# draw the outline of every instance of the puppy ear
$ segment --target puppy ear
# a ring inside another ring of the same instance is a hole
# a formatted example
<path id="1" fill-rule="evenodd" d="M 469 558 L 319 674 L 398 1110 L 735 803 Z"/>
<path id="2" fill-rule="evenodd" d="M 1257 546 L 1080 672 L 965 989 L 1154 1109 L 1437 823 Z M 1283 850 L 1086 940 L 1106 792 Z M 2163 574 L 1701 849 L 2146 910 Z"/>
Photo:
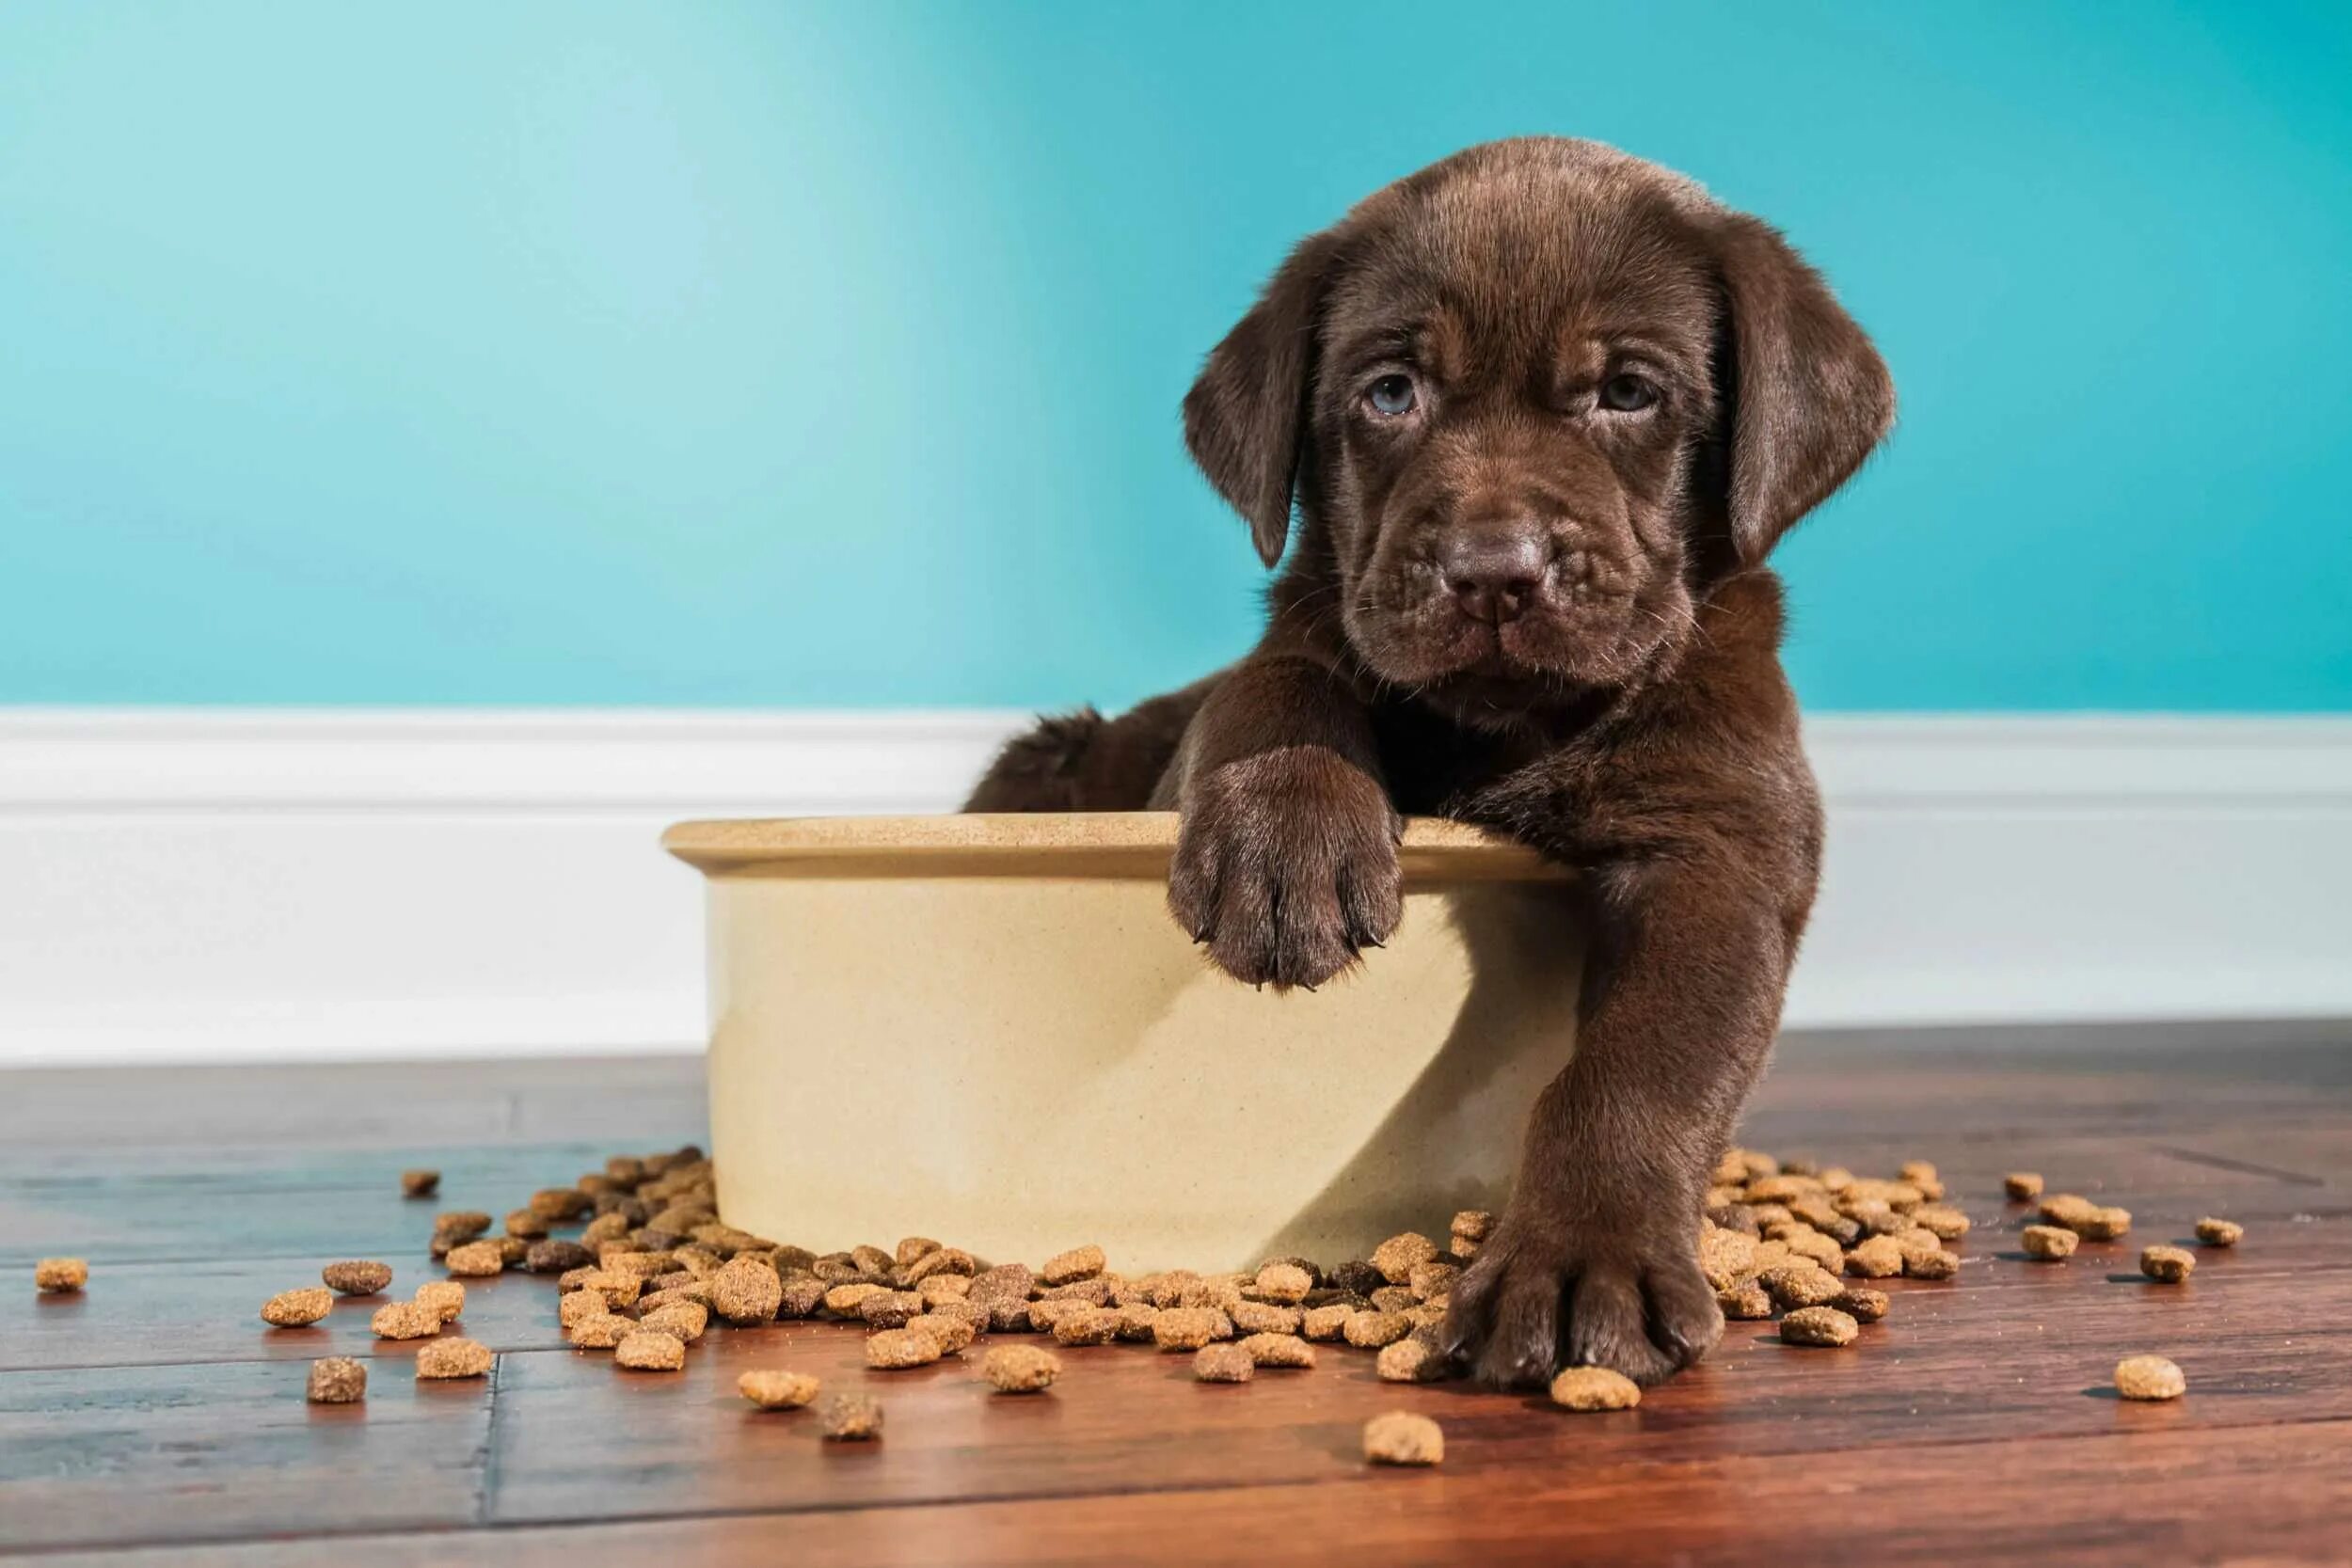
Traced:
<path id="1" fill-rule="evenodd" d="M 1787 530 L 1841 485 L 1885 435 L 1894 419 L 1895 392 L 1887 370 L 1866 334 L 1836 301 L 1825 282 L 1769 226 L 1736 214 L 1724 224 L 1719 256 L 1729 307 L 1724 394 L 1728 433 L 1726 499 L 1733 542 L 1743 565 L 1759 562 Z"/>
<path id="2" fill-rule="evenodd" d="M 1258 552 L 1268 568 L 1278 562 L 1286 546 L 1313 364 L 1319 310 L 1339 242 L 1328 232 L 1309 238 L 1295 249 L 1254 306 L 1213 350 L 1184 403 L 1184 439 L 1196 462 L 1217 491 L 1248 522 Z"/>

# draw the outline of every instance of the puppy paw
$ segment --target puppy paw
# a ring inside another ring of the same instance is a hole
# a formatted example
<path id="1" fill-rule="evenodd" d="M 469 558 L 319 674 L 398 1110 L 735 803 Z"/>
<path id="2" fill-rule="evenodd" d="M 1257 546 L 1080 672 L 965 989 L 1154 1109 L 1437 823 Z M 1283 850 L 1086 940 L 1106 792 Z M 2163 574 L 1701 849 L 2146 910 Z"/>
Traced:
<path id="1" fill-rule="evenodd" d="M 1451 1292 L 1444 1344 L 1454 1360 L 1483 1381 L 1499 1387 L 1544 1386 L 1565 1366 L 1603 1366 L 1645 1385 L 1661 1382 L 1703 1356 L 1721 1338 L 1724 1320 L 1697 1265 L 1692 1240 L 1682 1226 L 1632 1223 L 1629 1230 L 1508 1214 Z"/>
<path id="2" fill-rule="evenodd" d="M 1312 988 L 1334 976 L 1392 933 L 1402 910 L 1396 846 L 1402 825 L 1379 783 L 1327 750 L 1294 746 L 1216 768 L 1196 781 L 1187 792 L 1169 888 L 1170 912 L 1226 973 L 1248 983 Z"/>

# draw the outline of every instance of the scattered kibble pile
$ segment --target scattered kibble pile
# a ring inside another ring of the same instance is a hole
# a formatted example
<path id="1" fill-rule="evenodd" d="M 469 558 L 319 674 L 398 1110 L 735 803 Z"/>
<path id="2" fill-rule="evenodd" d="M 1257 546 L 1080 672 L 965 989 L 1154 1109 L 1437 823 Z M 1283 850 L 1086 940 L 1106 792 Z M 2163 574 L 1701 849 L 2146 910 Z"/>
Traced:
<path id="1" fill-rule="evenodd" d="M 1365 1258 L 1327 1267 L 1305 1258 L 1271 1259 L 1253 1272 L 1118 1274 L 1100 1245 L 1073 1247 L 1039 1264 L 993 1263 L 927 1236 L 825 1253 L 749 1234 L 720 1218 L 711 1163 L 693 1147 L 666 1154 L 615 1157 L 570 1187 L 541 1189 L 505 1215 L 499 1237 L 487 1211 L 443 1211 L 434 1218 L 429 1249 L 450 1274 L 373 1308 L 369 1326 L 380 1340 L 416 1340 L 415 1377 L 428 1382 L 485 1379 L 497 1358 L 484 1343 L 442 1332 L 464 1313 L 467 1279 L 523 1271 L 553 1278 L 557 1317 L 568 1343 L 636 1374 L 677 1371 L 711 1327 L 755 1328 L 782 1320 L 826 1319 L 862 1325 L 866 1366 L 890 1374 L 961 1357 L 983 1336 L 1037 1336 L 1067 1349 L 1128 1343 L 1187 1357 L 1195 1381 L 1233 1385 L 1316 1369 L 1322 1344 L 1366 1352 L 1380 1381 L 1422 1384 L 1460 1374 L 1441 1335 L 1452 1287 L 1492 1231 L 1493 1216 L 1474 1210 L 1453 1216 L 1444 1243 L 1410 1231 L 1384 1241 Z M 1851 1347 L 1888 1316 L 1894 1298 L 1867 1281 L 1953 1281 L 1963 1267 L 1957 1248 L 1973 1227 L 1931 1163 L 1914 1160 L 1886 1179 L 1735 1148 L 1716 1165 L 1696 1230 L 1697 1260 L 1728 1320 L 1777 1322 L 1779 1340 L 1809 1349 Z M 2002 1181 L 2010 1204 L 2037 1206 L 2019 1238 L 2026 1259 L 2052 1263 L 2131 1231 L 2130 1212 L 2046 1188 L 2041 1174 L 2015 1172 Z M 830 1442 L 878 1441 L 883 1407 L 871 1394 L 822 1388 L 818 1377 L 773 1366 L 742 1372 L 737 1390 L 759 1411 L 813 1410 L 813 1425 Z M 340 1301 L 381 1296 L 395 1272 L 379 1260 L 344 1259 L 262 1304 L 261 1317 L 278 1329 L 325 1322 Z M 1000 1395 L 1039 1395 L 1063 1375 L 1062 1358 L 1033 1339 L 1003 1338 L 977 1356 L 977 1378 Z M 1363 1428 L 1364 1455 L 1373 1464 L 1427 1465 L 1442 1461 L 1445 1437 L 1431 1418 L 1391 1411 Z M 1571 1368 L 1549 1386 L 1553 1403 L 1578 1413 L 1632 1411 L 1643 1391 L 1607 1369 Z M 2113 1386 L 2127 1400 L 2171 1400 L 2186 1389 L 2181 1369 L 2158 1355 L 2133 1355 L 2115 1368 Z M 367 1366 L 344 1356 L 311 1363 L 305 1396 L 317 1404 L 364 1401 Z M 2198 1260 L 2187 1247 L 2158 1243 L 2141 1250 L 2141 1274 L 2167 1286 L 2187 1282 Z M 79 1292 L 90 1275 L 81 1259 L 44 1259 L 35 1268 L 42 1292 Z M 2212 1249 L 2237 1245 L 2243 1227 L 2209 1216 L 2196 1222 L 2196 1241 Z M 436 1196 L 439 1173 L 411 1169 L 399 1181 L 408 1198 Z"/>

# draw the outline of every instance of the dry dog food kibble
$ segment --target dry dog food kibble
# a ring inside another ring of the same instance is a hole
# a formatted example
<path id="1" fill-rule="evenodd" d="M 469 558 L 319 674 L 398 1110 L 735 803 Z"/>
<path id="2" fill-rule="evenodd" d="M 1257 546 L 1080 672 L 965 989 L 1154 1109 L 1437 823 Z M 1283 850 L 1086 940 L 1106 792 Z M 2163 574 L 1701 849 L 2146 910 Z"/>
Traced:
<path id="1" fill-rule="evenodd" d="M 308 1288 L 284 1291 L 269 1299 L 260 1310 L 264 1323 L 282 1327 L 304 1326 L 315 1323 L 326 1317 L 332 1308 L 335 1297 L 332 1291 L 324 1288 Z"/>
<path id="2" fill-rule="evenodd" d="M 429 1338 L 438 1333 L 443 1320 L 437 1310 L 417 1303 L 392 1303 L 378 1308 L 371 1318 L 371 1330 L 378 1338 L 390 1340 L 405 1340 Z"/>
<path id="3" fill-rule="evenodd" d="M 1116 1339 L 1123 1321 L 1121 1309 L 1097 1307 L 1079 1302 L 1071 1304 L 1053 1320 L 1051 1332 L 1057 1343 L 1073 1347 L 1109 1344 Z"/>
<path id="4" fill-rule="evenodd" d="M 615 1363 L 624 1368 L 640 1370 L 677 1370 L 685 1365 L 686 1345 L 671 1334 L 641 1328 L 627 1335 L 615 1348 Z"/>
<path id="5" fill-rule="evenodd" d="M 880 1402 L 869 1396 L 848 1393 L 835 1393 L 824 1396 L 815 1406 L 820 1434 L 826 1441 L 872 1441 L 881 1437 L 883 1422 L 883 1412 Z"/>
<path id="6" fill-rule="evenodd" d="M 1037 1393 L 1051 1386 L 1060 1371 L 1060 1361 L 1053 1354 L 1032 1345 L 1009 1344 L 991 1349 L 981 1362 L 982 1376 L 1000 1393 Z"/>
<path id="7" fill-rule="evenodd" d="M 1877 1323 L 1885 1317 L 1891 1305 L 1890 1298 L 1885 1292 L 1866 1287 L 1850 1286 L 1836 1298 L 1825 1305 L 1862 1323 Z"/>
<path id="8" fill-rule="evenodd" d="M 1105 1266 L 1105 1255 L 1100 1246 L 1090 1244 L 1062 1253 L 1047 1260 L 1037 1276 L 1046 1286 L 1057 1286 L 1091 1277 L 1101 1273 Z"/>
<path id="9" fill-rule="evenodd" d="M 461 1315 L 466 1302 L 466 1288 L 462 1283 L 453 1280 L 426 1281 L 418 1287 L 412 1297 L 414 1304 L 434 1313 L 443 1323 L 453 1321 Z"/>
<path id="10" fill-rule="evenodd" d="M 1312 1369 L 1316 1364 L 1315 1347 L 1295 1335 L 1260 1332 L 1237 1340 L 1236 1345 L 1257 1367 L 1281 1369 Z"/>
<path id="11" fill-rule="evenodd" d="M 1961 1211 L 1943 1204 L 1930 1204 L 1914 1211 L 1911 1217 L 1915 1225 L 1927 1229 L 1943 1241 L 1956 1240 L 1967 1233 L 1972 1222 Z"/>
<path id="12" fill-rule="evenodd" d="M 410 1198 L 427 1198 L 437 1194 L 440 1180 L 440 1173 L 437 1170 L 420 1168 L 403 1171 L 400 1180 L 404 1195 Z"/>
<path id="13" fill-rule="evenodd" d="M 2053 1225 L 2033 1225 L 2026 1227 L 2021 1234 L 2021 1242 L 2028 1257 L 2040 1260 L 2060 1260 L 2072 1256 L 2079 1245 L 2079 1237 L 2071 1229 Z"/>
<path id="14" fill-rule="evenodd" d="M 1351 1315 L 1343 1326 L 1343 1336 L 1347 1343 L 1361 1349 L 1379 1349 L 1403 1338 L 1414 1326 L 1410 1319 L 1401 1313 L 1360 1311 Z"/>
<path id="15" fill-rule="evenodd" d="M 503 1249 L 495 1242 L 479 1241 L 463 1243 L 453 1247 L 445 1255 L 445 1263 L 452 1275 L 468 1277 L 484 1277 L 496 1275 L 503 1272 L 505 1265 Z"/>
<path id="16" fill-rule="evenodd" d="M 1821 1306 L 1841 1293 L 1844 1287 L 1837 1278 L 1811 1262 L 1800 1260 L 1776 1266 L 1764 1272 L 1758 1281 L 1777 1304 L 1786 1308 L 1800 1308 Z"/>
<path id="17" fill-rule="evenodd" d="M 1389 1284 L 1399 1286 L 1407 1285 L 1415 1267 L 1438 1258 L 1438 1248 L 1427 1237 L 1414 1232 L 1407 1232 L 1389 1239 L 1374 1250 L 1371 1261 Z"/>
<path id="18" fill-rule="evenodd" d="M 1340 1338 L 1347 1320 L 1357 1309 L 1343 1302 L 1303 1310 L 1300 1333 L 1310 1341 L 1327 1341 Z"/>
<path id="19" fill-rule="evenodd" d="M 1373 1464 L 1413 1466 L 1434 1465 L 1442 1462 L 1444 1450 L 1442 1428 L 1434 1419 L 1400 1410 L 1375 1417 L 1363 1427 L 1362 1443 L 1365 1458 Z"/>
<path id="20" fill-rule="evenodd" d="M 2195 1229 L 2198 1240 L 2206 1246 L 2220 1247 L 2235 1246 L 2242 1238 L 2244 1232 L 2242 1225 L 2224 1219 L 2206 1217 L 2198 1220 Z"/>
<path id="21" fill-rule="evenodd" d="M 2119 1207 L 2099 1207 L 2080 1218 L 2071 1225 L 2085 1240 L 2105 1241 L 2117 1239 L 2129 1231 L 2132 1221 L 2129 1212 Z"/>
<path id="22" fill-rule="evenodd" d="M 2139 1355 L 2124 1359 L 2116 1367 L 2113 1379 L 2116 1389 L 2124 1399 L 2137 1401 L 2167 1401 L 2180 1397 L 2186 1389 L 2185 1378 L 2180 1368 L 2169 1359 L 2153 1355 Z"/>
<path id="23" fill-rule="evenodd" d="M 1845 1273 L 1857 1277 L 1867 1278 L 1889 1277 L 1902 1274 L 1904 1261 L 1901 1246 L 1891 1236 L 1879 1235 L 1864 1240 L 1844 1257 Z"/>
<path id="24" fill-rule="evenodd" d="M 567 1338 L 574 1347 L 585 1350 L 614 1350 L 623 1340 L 638 1331 L 638 1325 L 633 1320 L 607 1311 L 596 1311 L 577 1320 L 566 1328 Z"/>
<path id="25" fill-rule="evenodd" d="M 71 1258 L 38 1259 L 35 1268 L 35 1280 L 38 1291 L 48 1293 L 65 1293 L 81 1291 L 87 1282 L 88 1267 L 84 1259 Z"/>
<path id="26" fill-rule="evenodd" d="M 525 1252 L 524 1266 L 532 1274 L 560 1274 L 596 1262 L 596 1255 L 580 1243 L 560 1239 L 537 1240 Z"/>
<path id="27" fill-rule="evenodd" d="M 358 1402 L 364 1399 L 367 1383 L 367 1370 L 362 1362 L 347 1357 L 326 1357 L 313 1362 L 309 1370 L 306 1397 L 310 1402 L 331 1404 Z"/>
<path id="28" fill-rule="evenodd" d="M 707 1310 L 697 1304 L 682 1301 L 642 1315 L 639 1322 L 643 1328 L 670 1335 L 684 1344 L 693 1343 L 701 1338 L 707 1325 Z"/>
<path id="29" fill-rule="evenodd" d="M 1789 1312 L 1781 1322 L 1781 1338 L 1790 1344 L 1836 1347 L 1851 1344 L 1858 1336 L 1858 1325 L 1854 1318 L 1840 1310 L 1825 1306 L 1815 1306 Z"/>
<path id="30" fill-rule="evenodd" d="M 2193 1253 L 2181 1247 L 2167 1245 L 2151 1245 L 2142 1250 L 2139 1266 L 2142 1274 L 2154 1280 L 2166 1283 L 2177 1283 L 2186 1280 L 2197 1265 Z"/>
<path id="31" fill-rule="evenodd" d="M 1213 1307 L 1166 1308 L 1160 1311 L 1153 1322 L 1153 1339 L 1162 1350 L 1178 1351 L 1198 1349 L 1231 1335 L 1232 1324 L 1222 1312 Z"/>
<path id="32" fill-rule="evenodd" d="M 1926 1280 L 1949 1279 L 1957 1274 L 1960 1264 L 1957 1255 L 1935 1245 L 1919 1244 L 1905 1247 L 1903 1251 L 1904 1275 L 1908 1277 Z"/>
<path id="33" fill-rule="evenodd" d="M 783 1284 L 773 1269 L 752 1259 L 739 1258 L 726 1264 L 711 1278 L 710 1304 L 726 1322 L 739 1325 L 771 1321 L 777 1316 L 784 1300 Z M 921 1298 L 930 1301 L 928 1291 Z"/>
<path id="34" fill-rule="evenodd" d="M 1726 1318 L 1740 1321 L 1756 1321 L 1769 1318 L 1773 1308 L 1772 1298 L 1763 1287 L 1755 1280 L 1745 1280 L 1718 1294 L 1718 1304 Z"/>
<path id="35" fill-rule="evenodd" d="M 1256 1364 L 1249 1353 L 1237 1344 L 1208 1344 L 1195 1354 L 1192 1372 L 1197 1381 L 1208 1383 L 1245 1383 L 1253 1377 Z"/>
<path id="36" fill-rule="evenodd" d="M 2039 1173 L 2016 1172 L 2004 1177 L 2004 1190 L 2011 1201 L 2030 1201 L 2040 1196 L 2044 1187 L 2043 1178 Z"/>
<path id="37" fill-rule="evenodd" d="M 1300 1325 L 1302 1314 L 1299 1308 L 1237 1299 L 1226 1309 L 1236 1329 L 1245 1334 L 1261 1333 L 1295 1334 Z"/>
<path id="38" fill-rule="evenodd" d="M 936 1337 L 916 1330 L 898 1328 L 883 1330 L 869 1336 L 863 1344 L 867 1366 L 880 1370 L 905 1370 L 931 1364 L 941 1358 L 942 1347 Z"/>
<path id="39" fill-rule="evenodd" d="M 421 1348 L 416 1357 L 415 1376 L 421 1380 L 453 1380 L 484 1376 L 491 1370 L 493 1354 L 485 1346 L 469 1338 L 435 1338 Z"/>
<path id="40" fill-rule="evenodd" d="M 819 1380 L 814 1376 L 779 1370 L 751 1370 L 739 1375 L 737 1386 L 739 1395 L 763 1410 L 796 1409 L 805 1406 L 817 1397 L 820 1387 Z"/>
<path id="41" fill-rule="evenodd" d="M 1576 1367 L 1562 1370 L 1549 1386 L 1549 1395 L 1554 1403 L 1571 1410 L 1586 1412 L 1625 1410 L 1639 1404 L 1642 1392 L 1636 1384 L 1614 1370 L 1597 1367 Z"/>
<path id="42" fill-rule="evenodd" d="M 943 1355 L 958 1354 L 970 1346 L 977 1337 L 977 1327 L 969 1318 L 953 1313 L 934 1313 L 914 1317 L 905 1325 L 908 1331 L 928 1335 L 937 1342 Z"/>
<path id="43" fill-rule="evenodd" d="M 1285 1262 L 1273 1262 L 1262 1267 L 1255 1278 L 1256 1288 L 1264 1301 L 1279 1305 L 1295 1305 L 1301 1301 L 1313 1286 L 1312 1276 L 1303 1268 Z"/>
<path id="44" fill-rule="evenodd" d="M 1382 1381 L 1403 1383 L 1440 1381 L 1448 1375 L 1450 1369 L 1447 1359 L 1428 1342 L 1418 1337 L 1409 1337 L 1382 1347 L 1375 1359 L 1375 1373 Z"/>
<path id="45" fill-rule="evenodd" d="M 336 1293 L 347 1296 L 361 1296 L 378 1293 L 389 1284 L 393 1276 L 393 1270 L 384 1262 L 369 1260 L 347 1260 L 330 1263 L 322 1270 L 322 1278 L 325 1285 Z"/>

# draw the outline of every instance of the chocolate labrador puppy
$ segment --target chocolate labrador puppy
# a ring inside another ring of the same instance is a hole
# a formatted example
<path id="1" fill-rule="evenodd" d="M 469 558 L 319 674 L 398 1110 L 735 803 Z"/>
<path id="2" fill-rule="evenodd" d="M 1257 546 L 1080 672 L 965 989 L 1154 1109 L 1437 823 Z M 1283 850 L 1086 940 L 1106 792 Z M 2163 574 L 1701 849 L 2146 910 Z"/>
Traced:
<path id="1" fill-rule="evenodd" d="M 1779 536 L 1846 481 L 1891 425 L 1892 383 L 1870 341 L 1778 233 L 1668 171 L 1592 142 L 1534 137 L 1474 147 L 1382 190 L 1296 249 L 1208 359 L 1184 407 L 1189 450 L 1279 574 L 1263 641 L 1236 665 L 1111 721 L 1089 711 L 1050 721 L 1010 744 L 970 800 L 972 811 L 1169 809 L 1183 814 L 1168 897 L 1176 919 L 1238 980 L 1311 989 L 1342 973 L 1390 934 L 1399 916 L 1399 814 L 1431 813 L 1486 826 L 1581 871 L 1588 965 L 1575 1051 L 1531 1117 L 1514 1193 L 1490 1239 L 1452 1291 L 1447 1342 L 1469 1369 L 1496 1385 L 1541 1383 L 1565 1363 L 1607 1366 L 1646 1383 L 1672 1374 L 1716 1342 L 1724 1321 L 1693 1255 L 1708 1175 L 1767 1055 L 1816 885 L 1823 820 L 1778 652 L 1783 602 L 1765 560 Z"/>

